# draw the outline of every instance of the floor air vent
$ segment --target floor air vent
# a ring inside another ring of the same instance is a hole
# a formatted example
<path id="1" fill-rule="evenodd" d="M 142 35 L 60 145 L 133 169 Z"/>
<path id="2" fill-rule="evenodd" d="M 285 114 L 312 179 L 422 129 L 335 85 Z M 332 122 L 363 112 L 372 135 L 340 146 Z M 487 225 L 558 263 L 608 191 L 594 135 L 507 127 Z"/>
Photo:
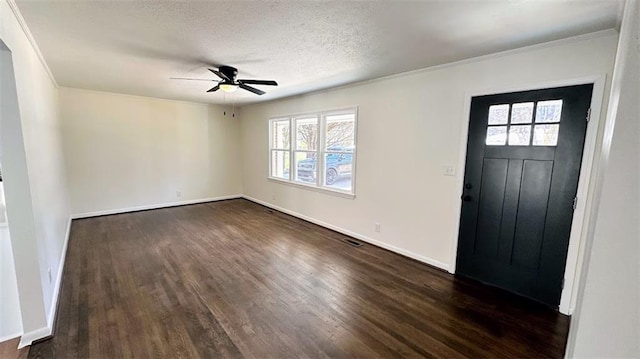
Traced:
<path id="1" fill-rule="evenodd" d="M 353 239 L 345 239 L 344 242 L 352 246 L 356 247 L 360 247 L 364 244 L 360 242 Z"/>

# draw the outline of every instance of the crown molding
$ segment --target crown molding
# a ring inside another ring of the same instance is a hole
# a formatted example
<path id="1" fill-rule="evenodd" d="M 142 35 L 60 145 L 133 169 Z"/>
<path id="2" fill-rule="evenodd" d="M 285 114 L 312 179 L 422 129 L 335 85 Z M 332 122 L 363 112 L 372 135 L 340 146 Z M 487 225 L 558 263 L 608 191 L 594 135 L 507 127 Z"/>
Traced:
<path id="1" fill-rule="evenodd" d="M 46 62 L 34 38 L 27 25 L 25 20 L 22 15 L 15 1 L 16 0 L 6 0 L 6 1 L 13 13 L 22 30 L 32 47 L 49 77 L 57 89 L 58 88 L 58 84 Z"/>
<path id="2" fill-rule="evenodd" d="M 368 84 L 425 73 L 458 66 L 476 63 L 484 61 L 518 54 L 582 42 L 594 39 L 619 35 L 619 31 L 614 28 L 606 29 L 545 42 L 520 47 L 488 54 L 430 66 L 413 70 L 355 82 L 311 91 L 299 94 L 285 96 L 267 100 L 247 103 L 238 105 L 239 108 L 247 108 L 283 101 L 349 88 L 356 87 Z"/>

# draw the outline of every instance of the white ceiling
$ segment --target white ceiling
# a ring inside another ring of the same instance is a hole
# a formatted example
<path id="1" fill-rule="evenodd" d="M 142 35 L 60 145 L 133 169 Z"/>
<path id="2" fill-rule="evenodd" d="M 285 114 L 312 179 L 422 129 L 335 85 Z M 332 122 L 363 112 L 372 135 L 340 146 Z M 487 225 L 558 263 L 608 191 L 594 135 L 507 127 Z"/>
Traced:
<path id="1" fill-rule="evenodd" d="M 233 102 L 240 104 L 273 99 L 369 79 L 615 27 L 621 4 L 620 0 L 608 0 L 394 1 L 185 1 L 19 1 L 18 6 L 59 85 L 121 93 L 211 103 Z M 193 77 L 215 79 L 206 69 L 219 65 L 230 65 L 239 68 L 239 78 L 275 79 L 280 83 L 279 87 L 259 86 L 268 94 L 259 96 L 240 90 L 234 94 L 206 93 L 215 83 L 168 79 L 172 77 Z"/>

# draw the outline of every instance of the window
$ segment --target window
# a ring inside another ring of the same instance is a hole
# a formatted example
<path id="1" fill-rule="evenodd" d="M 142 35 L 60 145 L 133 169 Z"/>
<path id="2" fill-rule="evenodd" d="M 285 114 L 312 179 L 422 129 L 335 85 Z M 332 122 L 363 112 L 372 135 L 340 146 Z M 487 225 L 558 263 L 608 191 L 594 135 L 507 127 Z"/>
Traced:
<path id="1" fill-rule="evenodd" d="M 314 181 L 316 175 L 315 164 L 317 157 L 318 144 L 319 140 L 318 135 L 318 115 L 310 117 L 293 118 L 296 130 L 295 136 L 296 140 L 296 147 L 294 151 L 294 155 L 295 181 L 305 183 Z"/>
<path id="2" fill-rule="evenodd" d="M 488 122 L 486 141 L 487 146 L 502 146 L 506 145 L 513 146 L 557 146 L 563 100 L 547 100 L 549 101 L 528 102 L 493 105 L 489 107 Z"/>
<path id="3" fill-rule="evenodd" d="M 270 161 L 269 178 L 289 182 L 299 185 L 354 195 L 356 132 L 357 112 L 355 108 L 338 111 L 334 111 L 270 119 Z"/>
<path id="4" fill-rule="evenodd" d="M 290 140 L 290 124 L 288 119 L 284 120 L 273 120 L 271 123 L 271 170 L 270 175 L 275 178 L 289 179 L 290 173 L 290 162 L 289 158 Z"/>

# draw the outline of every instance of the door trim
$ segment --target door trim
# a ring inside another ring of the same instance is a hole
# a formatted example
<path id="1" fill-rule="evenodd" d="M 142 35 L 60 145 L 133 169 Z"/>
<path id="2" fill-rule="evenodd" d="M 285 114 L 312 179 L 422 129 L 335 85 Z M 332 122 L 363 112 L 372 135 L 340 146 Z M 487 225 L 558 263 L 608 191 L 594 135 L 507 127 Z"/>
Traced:
<path id="1" fill-rule="evenodd" d="M 460 138 L 461 139 L 456 179 L 456 206 L 458 229 L 460 224 L 462 204 L 460 200 L 463 191 L 464 171 L 466 164 L 466 157 L 471 101 L 473 97 L 488 95 L 578 85 L 593 83 L 593 92 L 591 102 L 591 117 L 587 127 L 577 193 L 578 200 L 572 223 L 564 275 L 564 286 L 561 296 L 559 311 L 564 314 L 569 315 L 573 313 L 576 303 L 580 273 L 584 255 L 584 245 L 587 233 L 589 213 L 593 199 L 593 190 L 591 185 L 595 176 L 593 172 L 594 165 L 598 159 L 596 155 L 596 144 L 601 132 L 601 121 L 605 95 L 606 74 L 529 85 L 489 88 L 465 91 L 464 110 L 465 119 L 462 123 Z M 449 272 L 455 275 L 459 234 L 457 230 L 452 242 Z"/>

